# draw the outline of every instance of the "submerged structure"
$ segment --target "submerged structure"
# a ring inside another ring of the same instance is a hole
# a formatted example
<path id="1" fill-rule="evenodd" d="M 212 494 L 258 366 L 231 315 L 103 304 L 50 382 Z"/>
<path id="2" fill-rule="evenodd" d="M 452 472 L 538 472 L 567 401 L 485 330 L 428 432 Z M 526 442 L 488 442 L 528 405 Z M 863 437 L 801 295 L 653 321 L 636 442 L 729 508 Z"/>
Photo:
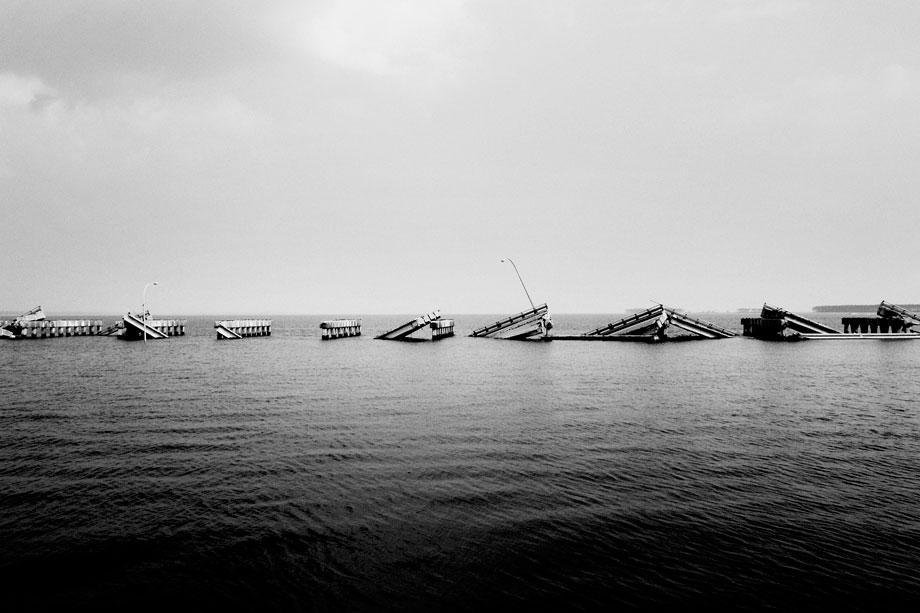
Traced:
<path id="1" fill-rule="evenodd" d="M 102 327 L 102 322 L 98 320 L 46 320 L 45 315 L 41 306 L 37 306 L 11 321 L 0 321 L 0 338 L 9 339 L 23 339 L 54 338 L 76 336 L 92 336 L 98 334 Z"/>
<path id="2" fill-rule="evenodd" d="M 424 340 L 410 336 L 426 327 L 430 328 L 431 332 L 431 340 L 438 340 L 453 336 L 454 321 L 450 319 L 442 319 L 439 309 L 435 309 L 434 311 L 420 316 L 395 328 L 377 336 L 375 338 L 379 340 L 397 340 L 401 341 Z"/>
<path id="3" fill-rule="evenodd" d="M 913 312 L 901 307 L 882 300 L 877 308 L 876 317 L 843 317 L 842 322 L 844 329 L 844 333 L 859 334 L 917 334 L 911 328 L 920 322 L 920 314 Z"/>
<path id="4" fill-rule="evenodd" d="M 507 339 L 512 340 L 539 340 L 548 341 L 552 340 L 551 331 L 553 327 L 553 323 L 549 313 L 547 304 L 535 305 L 530 294 L 516 265 L 511 258 L 503 258 L 501 262 L 507 262 L 511 264 L 532 309 L 511 316 L 475 330 L 470 335 L 471 337 Z"/>
<path id="5" fill-rule="evenodd" d="M 122 340 L 153 340 L 164 339 L 175 336 L 185 336 L 187 320 L 172 320 L 151 318 L 148 313 L 141 315 L 129 313 L 122 318 L 122 332 L 116 337 Z"/>
<path id="6" fill-rule="evenodd" d="M 118 320 L 111 325 L 97 332 L 97 335 L 101 336 L 105 336 L 120 335 L 124 328 L 124 324 L 123 320 Z"/>
<path id="7" fill-rule="evenodd" d="M 513 340 L 526 340 L 531 339 L 552 340 L 551 333 L 553 326 L 548 307 L 545 303 L 530 309 L 475 330 L 469 335 L 473 337 L 510 339 Z"/>
<path id="8" fill-rule="evenodd" d="M 440 340 L 440 339 L 454 336 L 454 319 L 439 319 L 433 321 L 429 324 L 431 331 L 431 340 Z"/>
<path id="9" fill-rule="evenodd" d="M 762 340 L 800 340 L 808 335 L 814 336 L 839 334 L 839 331 L 820 323 L 791 312 L 781 307 L 772 306 L 764 303 L 760 317 L 741 319 L 743 336 L 758 338 Z"/>
<path id="10" fill-rule="evenodd" d="M 712 323 L 692 317 L 682 311 L 659 304 L 653 307 L 615 321 L 579 336 L 558 337 L 562 340 L 585 340 L 650 342 L 718 339 L 734 337 L 735 333 Z M 680 331 L 677 335 L 669 335 L 667 331 L 676 329 Z"/>
<path id="11" fill-rule="evenodd" d="M 920 321 L 920 315 L 886 302 L 882 300 L 878 308 L 876 317 L 847 316 L 842 318 L 843 332 L 781 308 L 764 304 L 759 318 L 742 318 L 743 335 L 764 340 L 780 340 L 787 341 L 810 340 L 879 339 L 893 340 L 916 339 L 920 338 L 920 334 L 910 329 Z"/>
<path id="12" fill-rule="evenodd" d="M 320 328 L 322 331 L 322 340 L 330 340 L 340 338 L 352 337 L 361 335 L 362 320 L 358 319 L 338 319 L 336 320 L 327 320 L 320 323 Z"/>
<path id="13" fill-rule="evenodd" d="M 218 340 L 235 340 L 250 337 L 270 336 L 271 332 L 272 320 L 219 320 L 215 322 L 215 328 Z"/>

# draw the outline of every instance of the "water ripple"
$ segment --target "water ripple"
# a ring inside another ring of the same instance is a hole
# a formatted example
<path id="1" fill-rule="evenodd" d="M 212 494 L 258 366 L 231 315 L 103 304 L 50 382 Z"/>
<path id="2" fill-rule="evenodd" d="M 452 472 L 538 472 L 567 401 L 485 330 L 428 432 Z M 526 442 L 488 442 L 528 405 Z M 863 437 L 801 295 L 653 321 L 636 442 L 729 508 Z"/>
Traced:
<path id="1" fill-rule="evenodd" d="M 915 405 L 920 348 L 853 343 L 829 347 L 775 345 L 736 340 L 651 347 L 602 343 L 507 343 L 458 338 L 438 343 L 381 343 L 364 337 L 331 344 L 289 328 L 270 338 L 220 344 L 201 320 L 202 334 L 145 345 L 82 338 L 1 346 L 10 369 L 35 375 L 0 380 L 0 563 L 11 602 L 23 608 L 175 606 L 298 609 L 405 609 L 511 607 L 591 608 L 720 605 L 743 609 L 828 607 L 848 610 L 920 601 L 920 475 L 920 416 Z M 45 578 L 41 591 L 29 588 L 33 577 Z"/>

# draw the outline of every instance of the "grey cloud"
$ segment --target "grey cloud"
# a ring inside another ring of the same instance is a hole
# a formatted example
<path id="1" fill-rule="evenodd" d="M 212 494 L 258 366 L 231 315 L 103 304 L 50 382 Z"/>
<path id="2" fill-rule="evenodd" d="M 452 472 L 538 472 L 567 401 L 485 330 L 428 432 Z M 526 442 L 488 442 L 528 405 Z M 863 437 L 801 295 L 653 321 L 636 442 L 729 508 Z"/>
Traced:
<path id="1" fill-rule="evenodd" d="M 261 11 L 267 10 L 265 3 L 201 1 L 191 2 L 127 2 L 102 0 L 68 2 L 36 0 L 24 2 L 4 2 L 0 11 L 0 69 L 39 77 L 53 87 L 59 87 L 91 96 L 113 86 L 112 76 L 138 74 L 170 79 L 203 77 L 242 63 L 252 62 L 272 55 L 272 45 L 266 33 L 257 26 Z"/>

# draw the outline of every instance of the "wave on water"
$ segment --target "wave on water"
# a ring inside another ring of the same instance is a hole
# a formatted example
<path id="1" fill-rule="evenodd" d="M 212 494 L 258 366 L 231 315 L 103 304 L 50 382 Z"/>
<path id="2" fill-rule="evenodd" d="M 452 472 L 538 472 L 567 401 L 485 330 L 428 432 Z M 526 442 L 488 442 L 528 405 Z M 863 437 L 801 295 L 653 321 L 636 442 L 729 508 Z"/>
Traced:
<path id="1" fill-rule="evenodd" d="M 833 606 L 851 610 L 920 603 L 920 476 L 920 422 L 916 407 L 920 343 L 772 344 L 742 338 L 656 346 L 613 343 L 524 343 L 457 337 L 433 343 L 376 342 L 370 333 L 402 322 L 400 316 L 365 318 L 366 335 L 323 343 L 318 334 L 319 317 L 278 317 L 272 337 L 226 342 L 213 337 L 213 318 L 190 318 L 189 335 L 145 344 L 81 337 L 0 344 L 4 374 L 0 382 L 0 566 L 5 600 L 15 609 L 82 608 L 242 607 L 293 610 L 464 609 L 545 606 L 577 608 L 718 605 L 744 609 Z M 615 316 L 557 316 L 557 328 L 581 333 Z M 736 313 L 706 319 L 735 328 Z M 456 320 L 471 329 L 490 320 L 479 316 Z"/>

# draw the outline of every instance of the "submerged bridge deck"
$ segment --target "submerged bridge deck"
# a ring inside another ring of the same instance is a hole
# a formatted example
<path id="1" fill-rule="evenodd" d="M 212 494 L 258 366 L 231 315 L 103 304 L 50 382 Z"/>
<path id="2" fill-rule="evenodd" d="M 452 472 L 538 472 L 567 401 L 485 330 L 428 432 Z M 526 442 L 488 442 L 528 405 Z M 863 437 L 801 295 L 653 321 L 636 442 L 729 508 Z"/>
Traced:
<path id="1" fill-rule="evenodd" d="M 665 331 L 670 325 L 682 329 L 690 335 L 686 340 L 695 339 L 716 339 L 733 337 L 736 333 L 711 323 L 691 316 L 675 309 L 660 304 L 597 328 L 579 337 L 560 337 L 560 340 L 599 340 L 597 339 L 632 341 L 669 340 L 683 339 L 684 337 L 667 337 Z"/>
<path id="2" fill-rule="evenodd" d="M 125 340 L 132 340 L 149 339 L 153 340 L 164 339 L 174 336 L 184 336 L 187 320 L 150 319 L 129 313 L 123 317 L 123 331 L 118 338 Z"/>
<path id="3" fill-rule="evenodd" d="M 215 329 L 218 339 L 235 340 L 250 337 L 270 336 L 271 332 L 272 320 L 254 320 L 221 320 L 215 321 Z"/>
<path id="4" fill-rule="evenodd" d="M 435 310 L 411 320 L 377 336 L 375 338 L 381 340 L 406 340 L 409 336 L 436 321 L 440 319 L 440 311 L 436 308 Z"/>
<path id="5" fill-rule="evenodd" d="M 839 334 L 840 332 L 823 324 L 796 314 L 779 307 L 771 306 L 765 303 L 761 312 L 761 318 L 765 319 L 784 320 L 788 329 L 804 334 Z"/>
<path id="6" fill-rule="evenodd" d="M 522 340 L 547 334 L 550 325 L 548 315 L 548 307 L 545 303 L 528 310 L 511 316 L 475 330 L 470 335 L 471 337 L 490 338 L 501 338 L 517 340 Z"/>
<path id="7" fill-rule="evenodd" d="M 899 318 L 905 320 L 911 320 L 920 323 L 920 314 L 908 310 L 897 305 L 892 304 L 882 300 L 877 310 L 877 316 L 884 318 Z"/>
<path id="8" fill-rule="evenodd" d="M 878 317 L 848 316 L 842 318 L 843 332 L 775 306 L 764 304 L 760 318 L 745 318 L 741 319 L 744 335 L 764 340 L 831 340 L 864 339 L 907 340 L 920 338 L 920 334 L 912 331 L 911 327 L 920 321 L 920 315 L 882 300 L 878 308 Z M 793 334 L 787 335 L 790 330 Z"/>

